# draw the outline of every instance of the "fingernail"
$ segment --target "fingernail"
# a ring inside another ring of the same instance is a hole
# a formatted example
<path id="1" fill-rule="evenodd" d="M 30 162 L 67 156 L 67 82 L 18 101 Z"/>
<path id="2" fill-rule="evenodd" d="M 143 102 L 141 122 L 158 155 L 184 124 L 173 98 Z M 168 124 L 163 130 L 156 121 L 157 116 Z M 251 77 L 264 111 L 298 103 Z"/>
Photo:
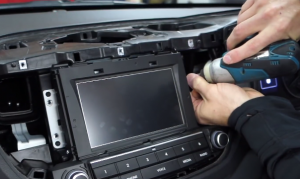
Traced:
<path id="1" fill-rule="evenodd" d="M 190 73 L 189 75 L 188 73 L 187 80 L 188 84 L 191 88 L 193 83 L 194 78 L 195 78 L 199 75 L 193 74 L 195 73 Z"/>
<path id="2" fill-rule="evenodd" d="M 232 61 L 232 60 L 230 56 L 230 54 L 229 56 L 228 54 L 224 56 L 223 59 L 225 63 L 231 63 Z"/>

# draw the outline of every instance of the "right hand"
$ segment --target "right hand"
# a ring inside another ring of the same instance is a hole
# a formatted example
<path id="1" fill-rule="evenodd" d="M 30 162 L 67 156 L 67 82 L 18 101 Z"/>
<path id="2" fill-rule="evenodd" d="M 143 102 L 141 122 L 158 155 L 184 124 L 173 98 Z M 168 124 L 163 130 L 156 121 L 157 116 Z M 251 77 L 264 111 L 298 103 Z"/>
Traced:
<path id="1" fill-rule="evenodd" d="M 230 64 L 238 62 L 258 53 L 260 51 L 267 46 L 277 41 L 287 39 L 299 40 L 300 34 L 300 0 L 247 0 L 242 7 L 242 8 L 238 17 L 238 21 L 237 25 L 227 40 L 227 49 L 230 50 L 223 58 L 225 63 Z M 257 33 L 259 34 L 257 35 L 238 48 L 234 49 L 237 44 L 238 44 L 249 36 L 254 34 Z"/>
<path id="2" fill-rule="evenodd" d="M 241 88 L 233 84 L 224 83 L 214 84 L 210 84 L 203 78 L 196 74 L 190 74 L 187 76 L 188 84 L 194 90 L 191 92 L 191 96 L 195 113 L 199 123 L 207 125 L 215 125 L 228 126 L 228 120 L 232 112 L 237 108 L 247 101 L 251 99 L 263 96 L 262 94 L 255 90 L 250 88 Z"/>

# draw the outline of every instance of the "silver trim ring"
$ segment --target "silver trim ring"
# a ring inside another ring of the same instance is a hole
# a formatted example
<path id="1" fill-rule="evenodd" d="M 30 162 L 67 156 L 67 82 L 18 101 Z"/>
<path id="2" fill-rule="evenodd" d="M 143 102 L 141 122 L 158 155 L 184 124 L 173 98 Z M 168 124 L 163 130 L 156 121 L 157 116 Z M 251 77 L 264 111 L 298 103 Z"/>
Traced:
<path id="1" fill-rule="evenodd" d="M 219 146 L 224 148 L 229 142 L 229 138 L 227 134 L 222 132 L 218 134 L 217 138 L 217 142 Z M 228 139 L 226 144 L 223 146 L 221 146 L 220 139 L 221 134 L 222 135 L 226 135 Z"/>
<path id="2" fill-rule="evenodd" d="M 75 175 L 74 176 L 72 179 L 76 179 L 81 176 L 83 176 L 87 178 L 88 179 L 90 178 L 84 173 L 79 173 Z"/>

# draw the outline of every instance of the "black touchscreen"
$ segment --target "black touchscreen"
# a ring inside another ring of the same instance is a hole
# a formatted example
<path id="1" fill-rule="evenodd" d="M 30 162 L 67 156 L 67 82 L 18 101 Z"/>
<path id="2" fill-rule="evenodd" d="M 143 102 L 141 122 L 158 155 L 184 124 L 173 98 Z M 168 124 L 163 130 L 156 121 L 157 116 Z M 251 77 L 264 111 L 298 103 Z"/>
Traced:
<path id="1" fill-rule="evenodd" d="M 136 73 L 90 80 L 77 82 L 78 93 L 91 147 L 93 148 L 149 133 L 181 125 L 184 123 L 173 77 L 172 68 L 152 71 L 142 72 L 136 72 Z"/>

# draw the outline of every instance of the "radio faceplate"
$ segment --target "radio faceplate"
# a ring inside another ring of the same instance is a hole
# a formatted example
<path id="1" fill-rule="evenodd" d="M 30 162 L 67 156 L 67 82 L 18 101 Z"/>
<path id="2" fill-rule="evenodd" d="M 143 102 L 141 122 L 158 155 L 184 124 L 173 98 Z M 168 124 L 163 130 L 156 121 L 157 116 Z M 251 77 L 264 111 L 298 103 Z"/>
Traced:
<path id="1" fill-rule="evenodd" d="M 139 178 L 140 175 L 144 178 L 153 178 L 168 174 L 175 171 L 186 168 L 191 166 L 197 162 L 204 162 L 210 158 L 212 154 L 211 150 L 205 137 L 201 131 L 174 139 L 159 143 L 135 150 L 95 160 L 89 162 L 90 167 L 95 178 L 107 178 L 117 176 L 121 176 L 121 178 Z"/>
<path id="2" fill-rule="evenodd" d="M 84 166 L 84 173 L 75 170 L 82 177 L 88 176 L 97 179 L 117 177 L 123 179 L 154 178 L 172 175 L 180 175 L 189 173 L 198 168 L 213 162 L 223 152 L 211 145 L 209 134 L 203 131 L 204 127 L 199 128 L 193 109 L 181 55 L 177 53 L 158 55 L 146 55 L 132 59 L 108 61 L 96 60 L 91 64 L 80 64 L 71 67 L 54 69 L 53 76 L 60 106 L 59 115 L 69 126 L 69 138 L 73 140 L 70 147 L 74 156 Z M 112 126 L 115 130 L 111 133 Z M 129 133 L 123 133 L 126 129 Z"/>
<path id="3" fill-rule="evenodd" d="M 154 141 L 197 128 L 197 122 L 195 118 L 181 55 L 178 53 L 171 54 L 155 55 L 148 55 L 121 61 L 96 61 L 92 64 L 83 64 L 75 67 L 63 68 L 55 70 L 55 77 L 57 86 L 57 90 L 60 94 L 60 113 L 70 124 L 70 128 L 74 139 L 77 156 L 81 159 L 89 158 L 104 153 L 108 153 L 128 148 L 134 146 L 138 146 L 148 141 Z"/>

